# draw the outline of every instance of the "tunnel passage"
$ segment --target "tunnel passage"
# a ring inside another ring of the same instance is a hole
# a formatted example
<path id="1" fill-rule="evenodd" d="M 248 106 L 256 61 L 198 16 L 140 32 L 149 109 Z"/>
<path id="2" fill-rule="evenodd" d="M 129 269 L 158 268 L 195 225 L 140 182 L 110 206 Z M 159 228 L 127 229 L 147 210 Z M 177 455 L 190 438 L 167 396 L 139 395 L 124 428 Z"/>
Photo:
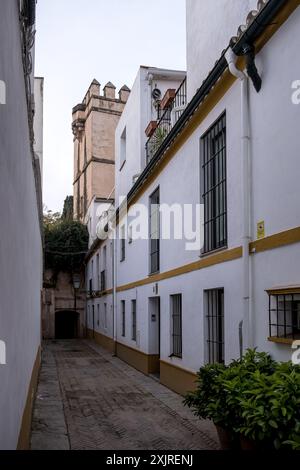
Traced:
<path id="1" fill-rule="evenodd" d="M 79 315 L 76 311 L 66 310 L 64 311 L 57 311 L 55 314 L 55 339 L 73 339 L 78 337 L 78 323 Z"/>

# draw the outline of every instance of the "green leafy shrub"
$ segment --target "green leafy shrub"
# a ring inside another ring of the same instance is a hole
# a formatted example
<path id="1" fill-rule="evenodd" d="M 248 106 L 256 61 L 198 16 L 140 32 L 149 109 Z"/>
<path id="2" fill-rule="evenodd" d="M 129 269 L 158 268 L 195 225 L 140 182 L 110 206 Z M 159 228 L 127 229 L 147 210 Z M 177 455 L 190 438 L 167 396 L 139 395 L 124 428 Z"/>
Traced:
<path id="1" fill-rule="evenodd" d="M 252 374 L 251 378 L 248 384 L 248 388 L 241 397 L 239 401 L 239 407 L 242 418 L 242 423 L 239 428 L 239 432 L 249 438 L 256 441 L 271 440 L 277 449 L 294 436 L 299 436 L 300 426 L 300 371 L 298 366 L 295 366 L 290 363 L 278 364 L 277 368 L 272 375 L 263 374 L 258 371 Z"/>
<path id="2" fill-rule="evenodd" d="M 218 408 L 214 408 L 215 401 L 217 401 L 220 394 L 218 378 L 222 374 L 225 369 L 225 366 L 221 364 L 210 364 L 201 368 L 197 375 L 197 388 L 195 392 L 188 393 L 185 397 L 184 404 L 193 409 L 194 414 L 200 418 L 213 420 L 215 424 L 220 424 L 221 426 L 224 420 L 223 413 L 218 416 Z"/>
<path id="3" fill-rule="evenodd" d="M 216 364 L 202 367 L 198 373 L 197 390 L 186 395 L 184 403 L 191 408 L 198 417 L 205 419 L 210 419 L 217 425 L 257 442 L 261 442 L 265 445 L 271 443 L 277 448 L 288 446 L 295 449 L 300 447 L 300 367 L 289 363 L 276 363 L 269 354 L 249 349 L 241 359 L 233 361 L 227 366 Z"/>
<path id="4" fill-rule="evenodd" d="M 88 248 L 88 232 L 86 226 L 85 226 L 79 222 L 71 221 L 62 221 L 53 225 L 47 225 L 44 227 L 45 241 L 45 265 L 47 269 L 50 268 L 56 273 L 60 271 L 69 272 L 79 271 L 80 270 Z"/>

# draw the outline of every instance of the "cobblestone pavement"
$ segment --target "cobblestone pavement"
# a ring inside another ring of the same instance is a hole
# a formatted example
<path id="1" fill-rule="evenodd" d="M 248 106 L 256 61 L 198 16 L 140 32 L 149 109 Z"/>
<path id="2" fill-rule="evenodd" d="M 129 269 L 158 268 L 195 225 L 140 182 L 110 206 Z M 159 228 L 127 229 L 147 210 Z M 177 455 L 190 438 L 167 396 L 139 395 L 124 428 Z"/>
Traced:
<path id="1" fill-rule="evenodd" d="M 152 450 L 216 449 L 220 446 L 213 426 L 210 422 L 197 420 L 190 411 L 182 405 L 182 398 L 153 379 L 144 375 L 90 341 L 76 340 L 44 341 L 42 365 L 33 419 L 31 442 L 31 449 L 90 449 L 123 450 L 154 449 Z"/>

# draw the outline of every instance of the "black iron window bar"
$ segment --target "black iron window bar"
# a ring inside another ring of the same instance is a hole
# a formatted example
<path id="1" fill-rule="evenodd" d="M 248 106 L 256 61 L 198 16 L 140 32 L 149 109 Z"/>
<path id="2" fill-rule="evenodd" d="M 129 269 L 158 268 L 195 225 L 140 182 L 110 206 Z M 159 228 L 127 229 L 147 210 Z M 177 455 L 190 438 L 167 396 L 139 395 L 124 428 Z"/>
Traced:
<path id="1" fill-rule="evenodd" d="M 182 358 L 182 294 L 171 295 L 172 309 L 172 352 L 171 356 Z"/>
<path id="2" fill-rule="evenodd" d="M 207 313 L 206 317 L 207 327 L 207 336 L 208 358 L 208 363 L 224 363 L 224 289 L 214 289 L 206 291 L 206 297 Z"/>
<path id="3" fill-rule="evenodd" d="M 136 300 L 132 300 L 132 340 L 135 341 L 136 341 Z"/>
<path id="4" fill-rule="evenodd" d="M 294 293 L 289 294 L 269 294 L 269 336 L 273 337 L 291 339 L 300 339 L 300 294 Z"/>
<path id="5" fill-rule="evenodd" d="M 201 179 L 202 201 L 204 205 L 204 241 L 203 252 L 206 253 L 223 247 L 227 245 L 227 199 L 226 176 L 226 115 L 224 113 L 201 139 Z"/>

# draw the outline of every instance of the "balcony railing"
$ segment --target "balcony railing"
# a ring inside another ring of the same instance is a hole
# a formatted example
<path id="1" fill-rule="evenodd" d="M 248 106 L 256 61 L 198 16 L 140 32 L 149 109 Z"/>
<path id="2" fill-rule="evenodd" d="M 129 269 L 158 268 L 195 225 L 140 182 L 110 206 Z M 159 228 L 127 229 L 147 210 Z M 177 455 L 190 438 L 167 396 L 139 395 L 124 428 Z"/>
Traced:
<path id="1" fill-rule="evenodd" d="M 146 152 L 147 164 L 151 160 L 171 130 L 182 114 L 187 104 L 187 98 L 186 79 L 184 79 L 177 91 L 174 99 L 170 105 L 164 110 L 159 121 L 156 129 L 152 135 L 148 140 L 146 144 Z"/>

